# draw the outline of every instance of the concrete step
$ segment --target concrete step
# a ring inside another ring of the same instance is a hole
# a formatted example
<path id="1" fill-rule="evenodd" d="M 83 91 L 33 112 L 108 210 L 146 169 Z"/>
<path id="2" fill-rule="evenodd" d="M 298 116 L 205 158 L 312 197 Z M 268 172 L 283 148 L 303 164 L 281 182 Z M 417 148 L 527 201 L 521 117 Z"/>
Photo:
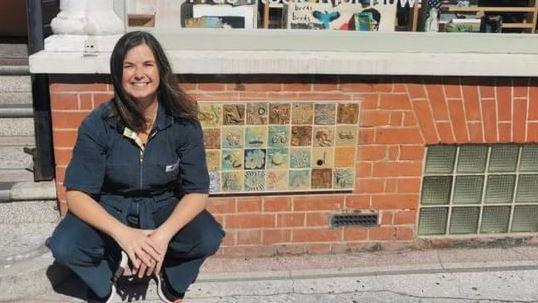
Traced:
<path id="1" fill-rule="evenodd" d="M 32 179 L 27 181 L 10 181 L 0 182 L 0 203 L 2 202 L 13 207 L 22 207 L 18 204 L 8 204 L 18 201 L 29 201 L 52 200 L 56 200 L 56 189 L 54 181 L 48 181 L 34 182 Z M 10 219 L 17 223 L 21 220 L 16 217 Z M 18 210 L 14 210 L 16 214 Z M 0 216 L 0 224 L 2 222 Z M 3 207 L 9 207 L 8 205 Z"/>
<path id="2" fill-rule="evenodd" d="M 33 118 L 0 118 L 0 137 L 4 137 L 9 136 L 11 137 L 16 136 L 34 136 L 34 123 Z"/>
<path id="3" fill-rule="evenodd" d="M 4 183 L 3 184 L 7 183 L 28 182 L 33 182 L 34 178 L 34 176 L 33 172 L 26 169 L 3 169 L 5 170 L 1 170 L 0 177 L 0 183 Z"/>
<path id="4" fill-rule="evenodd" d="M 57 209 L 57 203 L 56 199 L 52 199 L 35 200 L 24 200 L 0 203 L 0 225 L 14 225 L 35 224 L 54 223 L 58 221 L 59 217 L 59 213 Z"/>
<path id="5" fill-rule="evenodd" d="M 12 104 L 0 104 L 0 118 L 32 118 L 34 115 L 32 104 L 20 104 L 14 103 Z"/>
<path id="6" fill-rule="evenodd" d="M 3 43 L 0 43 L 0 58 L 27 58 L 28 56 L 27 45 L 25 44 Z"/>
<path id="7" fill-rule="evenodd" d="M 32 92 L 31 85 L 31 79 L 29 75 L 0 75 L 0 92 Z"/>
<path id="8" fill-rule="evenodd" d="M 5 169 L 13 170 L 14 169 L 24 169 L 33 167 L 33 160 L 31 155 L 24 153 L 23 146 L 0 146 L 0 172 Z"/>

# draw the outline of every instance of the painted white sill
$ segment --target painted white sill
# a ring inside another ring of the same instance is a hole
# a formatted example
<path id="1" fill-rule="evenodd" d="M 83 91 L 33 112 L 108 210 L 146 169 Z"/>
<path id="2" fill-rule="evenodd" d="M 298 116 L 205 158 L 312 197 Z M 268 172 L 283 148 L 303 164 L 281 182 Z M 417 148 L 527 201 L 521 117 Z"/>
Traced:
<path id="1" fill-rule="evenodd" d="M 434 34 L 401 32 L 391 33 L 375 33 L 332 31 L 291 30 L 234 30 L 191 29 L 178 31 L 161 31 L 153 32 L 163 45 L 176 73 L 181 74 L 331 74 L 354 75 L 412 75 L 479 76 L 538 76 L 538 35 L 524 34 L 479 34 L 445 33 Z M 34 73 L 57 74 L 109 74 L 109 60 L 111 51 L 119 36 L 52 36 L 46 39 L 45 50 L 30 56 L 30 71 Z M 83 45 L 88 40 L 96 46 L 97 52 L 91 56 L 84 56 Z"/>

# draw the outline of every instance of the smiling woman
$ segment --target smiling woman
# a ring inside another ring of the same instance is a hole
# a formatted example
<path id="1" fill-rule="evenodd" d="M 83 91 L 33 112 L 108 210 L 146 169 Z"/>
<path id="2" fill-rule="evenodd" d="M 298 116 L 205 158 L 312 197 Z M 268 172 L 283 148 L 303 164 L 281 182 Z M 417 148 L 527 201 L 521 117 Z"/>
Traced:
<path id="1" fill-rule="evenodd" d="M 115 293 L 114 282 L 115 272 L 121 272 L 128 259 L 132 265 L 132 271 L 139 277 L 154 276 L 157 281 L 159 295 L 164 302 L 180 302 L 190 284 L 194 282 L 205 258 L 215 253 L 225 235 L 221 227 L 205 209 L 208 201 L 209 179 L 206 163 L 201 126 L 196 117 L 196 103 L 178 87 L 167 59 L 158 41 L 150 33 L 132 32 L 120 38 L 112 53 L 110 67 L 115 96 L 88 115 L 80 127 L 72 159 L 67 169 L 64 183 L 66 187 L 69 212 L 48 241 L 48 245 L 57 261 L 72 269 L 88 285 L 90 301 L 109 302 Z"/>

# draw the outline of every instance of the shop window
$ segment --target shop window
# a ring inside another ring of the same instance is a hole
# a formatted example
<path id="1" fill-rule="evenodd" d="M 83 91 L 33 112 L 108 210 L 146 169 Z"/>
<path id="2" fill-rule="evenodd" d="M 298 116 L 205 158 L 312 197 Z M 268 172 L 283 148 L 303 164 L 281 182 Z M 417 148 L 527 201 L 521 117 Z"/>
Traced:
<path id="1" fill-rule="evenodd" d="M 418 231 L 419 235 L 451 235 L 538 232 L 538 145 L 496 144 L 498 145 L 444 145 L 430 146 L 428 150 L 422 188 Z"/>
<path id="2" fill-rule="evenodd" d="M 532 0 L 317 0 L 152 0 L 125 1 L 126 21 L 128 28 L 143 27 L 166 29 L 199 28 L 234 29 L 294 29 L 392 32 L 397 31 L 458 32 L 510 32 L 535 33 L 538 7 L 538 1 Z"/>

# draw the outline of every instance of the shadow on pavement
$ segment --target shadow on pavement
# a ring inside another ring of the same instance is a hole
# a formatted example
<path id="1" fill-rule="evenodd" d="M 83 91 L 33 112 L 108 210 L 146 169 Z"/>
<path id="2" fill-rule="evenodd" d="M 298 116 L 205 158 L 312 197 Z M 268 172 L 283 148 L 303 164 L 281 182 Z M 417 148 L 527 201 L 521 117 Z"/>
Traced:
<path id="1" fill-rule="evenodd" d="M 82 280 L 77 277 L 71 270 L 64 266 L 54 262 L 51 266 L 49 266 L 46 273 L 52 288 L 56 293 L 67 296 L 84 300 L 86 300 L 87 292 L 87 287 Z M 151 278 L 147 277 L 140 279 L 133 276 L 122 276 L 117 282 L 117 295 L 125 302 L 145 300 L 147 296 Z"/>

